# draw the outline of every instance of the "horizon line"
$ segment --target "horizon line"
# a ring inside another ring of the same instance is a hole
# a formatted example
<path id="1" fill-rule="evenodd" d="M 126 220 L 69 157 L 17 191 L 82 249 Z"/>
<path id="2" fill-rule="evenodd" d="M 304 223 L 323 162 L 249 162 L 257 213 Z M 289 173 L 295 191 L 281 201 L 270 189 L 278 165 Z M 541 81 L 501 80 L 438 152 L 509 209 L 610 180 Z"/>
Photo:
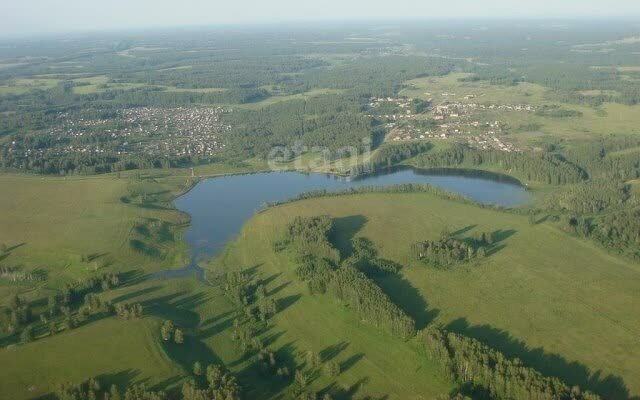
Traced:
<path id="1" fill-rule="evenodd" d="M 535 22 L 539 23 L 546 22 L 577 22 L 582 21 L 605 22 L 615 22 L 619 21 L 636 22 L 640 31 L 639 15 L 610 15 L 606 16 L 596 15 L 548 16 L 518 16 L 520 15 L 458 17 L 454 16 L 412 16 L 374 17 L 316 18 L 288 18 L 280 20 L 256 20 L 184 24 L 176 24 L 152 25 L 136 27 L 110 27 L 90 29 L 81 28 L 77 29 L 36 31 L 32 32 L 0 33 L 0 41 L 16 39 L 20 40 L 41 39 L 45 36 L 51 36 L 50 40 L 64 36 L 89 36 L 144 33 L 178 30 L 184 31 L 195 30 L 213 30 L 228 28 L 262 28 L 289 27 L 301 25 L 308 29 L 310 24 L 318 26 L 325 25 L 337 25 L 349 23 L 365 24 L 431 21 L 444 22 L 461 22 L 486 23 L 494 21 Z"/>

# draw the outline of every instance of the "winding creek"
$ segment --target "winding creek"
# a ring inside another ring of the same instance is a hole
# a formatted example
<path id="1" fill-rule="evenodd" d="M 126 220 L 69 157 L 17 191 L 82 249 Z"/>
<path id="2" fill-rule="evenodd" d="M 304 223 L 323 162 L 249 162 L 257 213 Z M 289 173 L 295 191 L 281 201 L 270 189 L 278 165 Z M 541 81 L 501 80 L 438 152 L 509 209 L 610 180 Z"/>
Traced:
<path id="1" fill-rule="evenodd" d="M 191 215 L 191 225 L 182 237 L 189 247 L 192 260 L 190 264 L 182 268 L 162 271 L 152 274 L 151 279 L 170 279 L 195 274 L 202 280 L 205 272 L 198 265 L 198 261 L 215 256 L 239 233 L 243 224 L 268 203 L 282 201 L 312 190 L 338 190 L 351 187 L 413 183 L 430 184 L 452 192 L 461 194 L 480 203 L 511 207 L 527 204 L 531 198 L 530 192 L 515 179 L 505 175 L 473 170 L 447 169 L 436 169 L 422 170 L 410 168 L 396 168 L 355 179 L 351 179 L 322 174 L 305 174 L 297 172 L 271 172 L 241 175 L 233 175 L 203 180 L 189 191 L 175 200 L 176 208 Z"/>

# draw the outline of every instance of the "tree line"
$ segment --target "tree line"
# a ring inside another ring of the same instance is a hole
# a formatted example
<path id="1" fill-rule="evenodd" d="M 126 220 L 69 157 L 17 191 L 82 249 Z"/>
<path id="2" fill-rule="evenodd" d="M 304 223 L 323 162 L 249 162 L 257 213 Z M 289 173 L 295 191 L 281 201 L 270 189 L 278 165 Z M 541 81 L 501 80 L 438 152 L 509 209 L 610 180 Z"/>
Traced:
<path id="1" fill-rule="evenodd" d="M 530 180 L 544 183 L 557 185 L 581 182 L 586 178 L 585 173 L 578 167 L 568 162 L 558 155 L 546 152 L 538 153 L 518 153 L 493 150 L 477 150 L 463 144 L 455 144 L 449 148 L 434 152 L 424 153 L 417 156 L 414 163 L 418 167 L 432 168 L 437 167 L 449 167 L 465 165 L 474 167 L 486 165 L 491 166 L 497 166 L 506 171 L 511 171 Z"/>
<path id="2" fill-rule="evenodd" d="M 414 336 L 416 331 L 415 321 L 394 304 L 376 283 L 363 272 L 355 267 L 355 259 L 340 266 L 340 254 L 329 241 L 329 235 L 333 227 L 333 222 L 327 215 L 317 217 L 297 217 L 288 227 L 288 240 L 297 253 L 300 263 L 296 270 L 297 276 L 308 284 L 312 293 L 330 293 L 347 303 L 360 319 L 394 336 L 404 339 L 408 339 Z M 359 248 L 360 255 L 366 258 L 365 250 Z"/>
<path id="3" fill-rule="evenodd" d="M 429 327 L 419 335 L 420 340 L 430 358 L 438 363 L 450 379 L 460 385 L 460 391 L 474 399 L 481 400 L 515 400 L 524 399 L 555 400 L 596 400 L 601 398 L 597 395 L 576 386 L 570 387 L 558 378 L 547 377 L 535 370 L 525 366 L 519 359 L 510 359 L 498 351 L 483 344 L 477 340 L 436 327 Z"/>

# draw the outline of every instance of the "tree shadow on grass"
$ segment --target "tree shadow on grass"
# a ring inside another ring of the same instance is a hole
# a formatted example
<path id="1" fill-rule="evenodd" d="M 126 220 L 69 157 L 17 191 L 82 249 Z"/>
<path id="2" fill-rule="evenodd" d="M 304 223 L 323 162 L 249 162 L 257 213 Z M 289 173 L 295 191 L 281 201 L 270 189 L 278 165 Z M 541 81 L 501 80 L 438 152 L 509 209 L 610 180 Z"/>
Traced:
<path id="1" fill-rule="evenodd" d="M 240 382 L 252 382 L 251 387 L 246 387 L 246 391 L 243 398 L 251 399 L 266 398 L 286 398 L 287 389 L 293 380 L 293 375 L 296 368 L 296 357 L 297 351 L 295 346 L 295 342 L 289 342 L 274 351 L 274 353 L 278 368 L 287 367 L 290 373 L 290 376 L 278 376 L 261 369 L 259 363 L 252 363 L 248 364 L 240 371 L 236 375 Z M 281 335 L 285 332 L 279 332 L 275 335 Z"/>
<path id="2" fill-rule="evenodd" d="M 292 295 L 281 298 L 277 300 L 277 306 L 278 312 L 280 312 L 288 308 L 297 302 L 302 296 L 299 294 L 294 294 L 296 295 Z"/>
<path id="3" fill-rule="evenodd" d="M 469 225 L 463 228 L 457 230 L 451 233 L 451 236 L 455 236 L 462 235 L 475 228 L 477 225 L 473 224 L 475 225 Z"/>
<path id="4" fill-rule="evenodd" d="M 363 228 L 367 221 L 367 217 L 360 215 L 352 215 L 354 216 L 349 216 L 333 219 L 334 228 L 331 234 L 330 241 L 338 250 L 342 259 L 345 259 L 352 255 L 353 251 L 351 244 L 351 239 Z"/>
<path id="5" fill-rule="evenodd" d="M 144 281 L 147 277 L 143 269 L 132 270 L 126 271 L 119 273 L 119 277 L 121 282 L 121 287 L 132 286 Z"/>
<path id="6" fill-rule="evenodd" d="M 114 303 L 124 302 L 133 300 L 137 298 L 148 294 L 161 289 L 161 286 L 151 286 L 129 292 L 116 297 L 111 301 Z"/>
<path id="7" fill-rule="evenodd" d="M 417 289 L 411 285 L 409 281 L 397 273 L 395 274 L 389 274 L 383 277 L 376 279 L 376 282 L 390 298 L 392 302 L 402 309 L 408 315 L 415 320 L 417 329 L 419 330 L 424 328 L 436 318 L 439 313 L 438 309 L 429 309 L 428 305 Z"/>
<path id="8" fill-rule="evenodd" d="M 232 327 L 235 317 L 235 313 L 231 312 L 227 312 L 218 317 L 215 321 L 211 322 L 210 320 L 200 326 L 198 330 L 198 334 L 199 338 L 203 340 L 219 334 Z"/>
<path id="9" fill-rule="evenodd" d="M 346 349 L 350 343 L 342 341 L 334 345 L 331 345 L 321 350 L 319 354 L 322 361 L 323 362 L 331 361 Z"/>
<path id="10" fill-rule="evenodd" d="M 363 353 L 359 353 L 352 355 L 344 361 L 340 363 L 340 371 L 343 372 L 347 371 L 351 368 L 358 362 L 364 358 L 365 354 Z"/>
<path id="11" fill-rule="evenodd" d="M 320 392 L 325 393 L 330 395 L 332 399 L 337 400 L 347 400 L 355 398 L 360 398 L 359 396 L 357 397 L 358 391 L 366 385 L 369 381 L 369 377 L 363 377 L 358 380 L 351 385 L 347 387 L 338 387 L 337 383 L 334 382 L 327 386 L 323 388 Z M 361 397 L 365 399 L 378 400 L 384 400 L 388 399 L 388 395 L 382 395 L 378 396 L 373 396 Z"/>
<path id="12" fill-rule="evenodd" d="M 577 385 L 584 389 L 591 391 L 609 400 L 629 400 L 629 390 L 620 376 L 606 375 L 601 371 L 591 372 L 588 367 L 575 361 L 571 362 L 559 355 L 546 353 L 543 348 L 529 348 L 524 341 L 513 337 L 509 332 L 486 325 L 470 326 L 466 318 L 460 318 L 450 323 L 446 329 L 475 339 L 501 352 L 509 358 L 518 358 L 526 365 L 548 376 L 558 377 L 569 385 Z"/>
<path id="13" fill-rule="evenodd" d="M 146 380 L 135 380 L 140 374 L 139 370 L 127 369 L 116 373 L 100 374 L 94 377 L 100 385 L 102 391 L 108 391 L 113 384 L 118 388 L 119 392 L 123 393 L 127 387 L 135 383 L 145 383 Z M 55 400 L 59 399 L 58 395 L 52 392 L 33 398 L 36 400 Z M 72 382 L 78 384 L 81 382 Z"/>
<path id="14" fill-rule="evenodd" d="M 28 243 L 25 242 L 22 242 L 8 248 L 7 247 L 6 252 L 12 252 L 14 250 L 24 246 Z"/>
<path id="15" fill-rule="evenodd" d="M 492 241 L 491 245 L 487 248 L 486 252 L 486 256 L 490 256 L 495 254 L 505 248 L 507 246 L 503 242 L 508 239 L 512 236 L 518 232 L 512 229 L 502 230 L 499 229 L 491 233 L 491 237 Z"/>

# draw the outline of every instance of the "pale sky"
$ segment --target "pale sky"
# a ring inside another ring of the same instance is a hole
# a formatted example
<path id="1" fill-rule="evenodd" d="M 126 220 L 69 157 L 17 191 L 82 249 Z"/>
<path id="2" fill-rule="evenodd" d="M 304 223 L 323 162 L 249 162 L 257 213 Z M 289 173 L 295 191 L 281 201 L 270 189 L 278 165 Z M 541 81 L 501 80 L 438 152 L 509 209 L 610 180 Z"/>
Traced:
<path id="1" fill-rule="evenodd" d="M 132 29 L 248 23 L 265 23 L 308 20 L 407 18 L 492 18 L 515 17 L 527 18 L 626 17 L 640 17 L 640 0 L 415 0 L 181 0 L 0 0 L 0 36 L 10 36 L 52 32 Z"/>

